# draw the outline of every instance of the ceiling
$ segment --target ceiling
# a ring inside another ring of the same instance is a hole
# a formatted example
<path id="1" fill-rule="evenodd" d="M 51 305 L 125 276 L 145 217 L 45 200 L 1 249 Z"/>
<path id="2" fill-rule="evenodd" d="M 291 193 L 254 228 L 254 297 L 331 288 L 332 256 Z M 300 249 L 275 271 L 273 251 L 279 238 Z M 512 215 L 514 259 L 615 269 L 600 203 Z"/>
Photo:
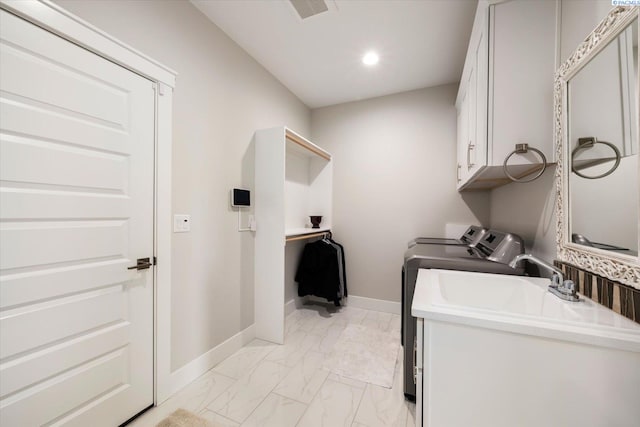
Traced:
<path id="1" fill-rule="evenodd" d="M 191 0 L 193 4 L 280 81 L 310 108 L 315 108 L 459 81 L 461 75 L 473 21 L 477 0 L 325 0 L 329 10 L 302 20 L 289 0 Z M 362 64 L 361 58 L 368 50 L 376 50 L 381 59 L 377 65 L 368 67 Z"/>

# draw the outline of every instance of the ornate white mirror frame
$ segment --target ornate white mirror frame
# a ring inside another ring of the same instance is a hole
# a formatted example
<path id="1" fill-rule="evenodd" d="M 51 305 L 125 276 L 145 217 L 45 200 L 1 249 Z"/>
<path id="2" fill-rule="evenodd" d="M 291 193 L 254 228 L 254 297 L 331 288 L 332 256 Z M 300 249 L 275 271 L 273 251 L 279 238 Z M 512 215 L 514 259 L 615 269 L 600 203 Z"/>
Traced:
<path id="1" fill-rule="evenodd" d="M 640 7 L 615 7 L 607 16 L 563 64 L 556 73 L 554 87 L 554 112 L 557 166 L 556 171 L 556 240 L 559 260 L 604 277 L 640 289 L 640 258 L 613 253 L 600 249 L 575 244 L 570 241 L 569 214 L 569 180 L 570 166 L 567 161 L 570 159 L 568 135 L 568 81 L 635 19 L 639 16 Z"/>

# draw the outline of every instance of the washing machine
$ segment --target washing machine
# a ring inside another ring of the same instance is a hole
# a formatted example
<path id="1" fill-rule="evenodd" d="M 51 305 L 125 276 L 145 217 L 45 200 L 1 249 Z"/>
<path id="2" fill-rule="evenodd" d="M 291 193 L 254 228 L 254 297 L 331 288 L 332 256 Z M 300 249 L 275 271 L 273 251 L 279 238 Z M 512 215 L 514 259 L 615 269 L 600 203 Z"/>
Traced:
<path id="1" fill-rule="evenodd" d="M 411 315 L 411 307 L 418 271 L 422 268 L 430 268 L 515 275 L 524 275 L 524 267 L 511 268 L 508 264 L 515 256 L 524 252 L 523 240 L 515 234 L 502 232 L 494 230 L 486 230 L 473 248 L 467 244 L 438 243 L 434 240 L 430 243 L 416 243 L 405 251 L 402 273 L 402 325 L 401 330 L 404 359 L 404 392 L 406 399 L 415 400 L 416 387 L 414 380 L 414 356 L 416 341 L 416 318 Z"/>
<path id="2" fill-rule="evenodd" d="M 408 243 L 408 249 L 418 244 L 442 244 L 449 245 L 468 246 L 475 247 L 487 230 L 486 228 L 478 226 L 472 225 L 463 233 L 459 239 L 449 238 L 417 237 L 419 238 L 414 239 Z"/>

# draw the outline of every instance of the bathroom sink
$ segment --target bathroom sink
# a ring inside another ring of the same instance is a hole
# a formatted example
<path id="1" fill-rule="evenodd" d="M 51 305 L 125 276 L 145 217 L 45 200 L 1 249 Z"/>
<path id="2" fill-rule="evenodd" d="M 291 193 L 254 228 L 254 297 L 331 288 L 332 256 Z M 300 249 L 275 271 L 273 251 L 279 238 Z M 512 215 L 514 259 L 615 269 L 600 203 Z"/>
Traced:
<path id="1" fill-rule="evenodd" d="M 571 340 L 577 342 L 599 343 L 603 345 L 619 346 L 640 351 L 640 325 L 582 296 L 580 302 L 566 302 L 547 291 L 550 279 L 432 269 L 419 271 L 412 308 L 413 316 L 428 319 L 446 320 L 476 325 L 486 324 L 503 330 Z"/>
<path id="2" fill-rule="evenodd" d="M 556 297 L 548 298 L 549 294 L 547 288 L 549 279 L 536 279 L 513 276 L 486 274 L 452 274 L 448 271 L 438 271 L 437 275 L 440 286 L 440 294 L 442 301 L 433 303 L 437 305 L 451 305 L 505 312 L 516 314 L 530 315 L 579 320 L 581 316 L 569 305 L 564 303 Z"/>

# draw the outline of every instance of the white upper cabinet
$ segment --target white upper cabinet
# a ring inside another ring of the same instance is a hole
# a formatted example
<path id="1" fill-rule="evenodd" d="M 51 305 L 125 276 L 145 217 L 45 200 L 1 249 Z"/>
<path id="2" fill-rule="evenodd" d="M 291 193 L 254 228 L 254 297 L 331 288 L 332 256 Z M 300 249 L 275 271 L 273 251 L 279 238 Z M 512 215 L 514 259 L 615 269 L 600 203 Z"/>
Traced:
<path id="1" fill-rule="evenodd" d="M 488 189 L 511 182 L 503 172 L 503 162 L 515 149 L 515 145 L 525 143 L 543 153 L 549 162 L 553 162 L 553 86 L 556 52 L 556 25 L 557 3 L 553 1 L 512 0 L 493 4 L 487 1 L 479 1 L 456 104 L 458 115 L 458 190 L 473 189 Z M 515 154 L 510 157 L 508 164 L 510 174 L 518 178 L 539 168 L 541 164 L 540 155 L 531 151 L 525 154 Z"/>

